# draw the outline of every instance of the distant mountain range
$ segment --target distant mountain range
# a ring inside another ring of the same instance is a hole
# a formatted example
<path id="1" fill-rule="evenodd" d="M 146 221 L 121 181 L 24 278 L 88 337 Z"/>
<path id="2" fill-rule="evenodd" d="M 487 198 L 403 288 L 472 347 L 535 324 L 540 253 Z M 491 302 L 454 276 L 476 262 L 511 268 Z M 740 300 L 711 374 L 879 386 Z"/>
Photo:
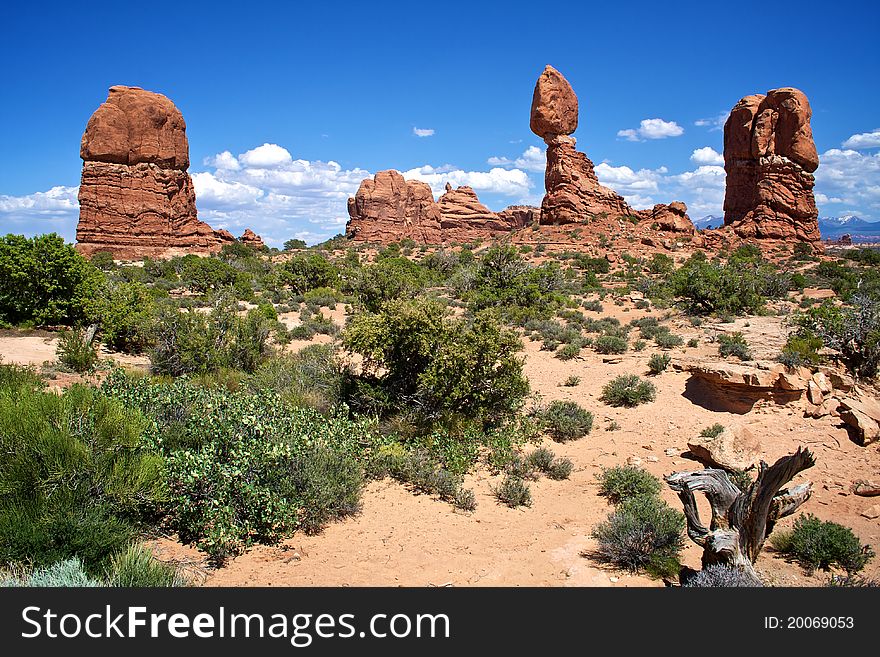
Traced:
<path id="1" fill-rule="evenodd" d="M 821 234 L 823 239 L 837 239 L 848 233 L 854 242 L 880 242 L 880 221 L 874 222 L 865 220 L 855 215 L 845 215 L 837 217 L 820 217 L 818 221 Z M 697 229 L 716 228 L 723 225 L 723 217 L 719 216 L 708 215 L 693 221 Z"/>

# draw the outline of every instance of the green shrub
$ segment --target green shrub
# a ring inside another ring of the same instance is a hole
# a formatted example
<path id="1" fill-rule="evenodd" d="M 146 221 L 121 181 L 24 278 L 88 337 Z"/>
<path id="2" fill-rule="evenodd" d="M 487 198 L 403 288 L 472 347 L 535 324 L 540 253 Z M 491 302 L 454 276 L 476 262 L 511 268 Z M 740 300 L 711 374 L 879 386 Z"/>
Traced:
<path id="1" fill-rule="evenodd" d="M 308 248 L 306 242 L 300 239 L 289 239 L 284 242 L 283 247 L 284 251 L 300 250 Z"/>
<path id="2" fill-rule="evenodd" d="M 220 563 L 256 542 L 272 544 L 299 529 L 313 533 L 329 521 L 353 513 L 357 508 L 364 475 L 356 455 L 374 440 L 372 424 L 365 421 L 352 421 L 338 414 L 327 418 L 310 409 L 292 406 L 274 391 L 230 391 L 220 388 L 204 388 L 182 379 L 167 384 L 128 376 L 117 370 L 101 386 L 106 393 L 155 419 L 148 437 L 165 454 L 170 495 L 168 524 L 183 540 L 204 549 L 214 561 Z"/>
<path id="3" fill-rule="evenodd" d="M 684 344 L 684 340 L 680 336 L 667 332 L 661 332 L 654 335 L 654 340 L 656 345 L 661 348 L 668 349 L 678 347 Z"/>
<path id="4" fill-rule="evenodd" d="M 579 343 L 575 342 L 565 344 L 553 355 L 560 360 L 570 360 L 578 357 L 581 351 L 581 347 Z"/>
<path id="5" fill-rule="evenodd" d="M 412 409 L 430 423 L 450 414 L 497 424 L 520 408 L 528 391 L 528 382 L 522 374 L 522 361 L 515 355 L 522 344 L 514 333 L 502 329 L 490 315 L 481 312 L 471 320 L 454 320 L 447 317 L 444 308 L 437 303 L 423 299 L 387 301 L 378 313 L 361 313 L 351 318 L 342 336 L 344 348 L 364 356 L 364 376 L 357 383 L 361 391 L 367 390 L 385 400 L 385 412 Z M 352 403 L 357 404 L 357 397 L 352 395 Z"/>
<path id="6" fill-rule="evenodd" d="M 88 330 L 82 328 L 67 329 L 61 333 L 56 351 L 58 361 L 75 372 L 82 373 L 94 371 L 99 360 L 95 344 L 91 338 Z"/>
<path id="7" fill-rule="evenodd" d="M 769 264 L 762 261 L 759 255 L 743 252 L 730 257 L 727 263 L 721 264 L 708 261 L 703 253 L 698 251 L 681 267 L 667 277 L 671 295 L 682 299 L 689 310 L 697 314 L 718 313 L 755 314 L 762 310 L 768 298 L 779 298 L 786 295 L 790 283 L 787 275 L 779 273 Z"/>
<path id="8" fill-rule="evenodd" d="M 545 474 L 549 479 L 560 480 L 568 479 L 573 469 L 573 464 L 571 460 L 566 458 L 557 458 L 550 449 L 539 447 L 532 452 L 525 460 L 529 467 L 534 470 Z"/>
<path id="9" fill-rule="evenodd" d="M 818 352 L 823 346 L 823 342 L 809 331 L 805 330 L 798 333 L 794 333 L 789 336 L 777 360 L 788 367 L 794 368 L 802 366 L 812 366 L 817 365 L 820 361 L 820 356 Z"/>
<path id="10" fill-rule="evenodd" d="M 383 304 L 389 301 L 401 299 L 411 299 L 427 286 L 431 272 L 406 258 L 394 257 L 381 260 L 360 270 L 351 284 L 351 290 L 360 305 L 366 310 L 374 313 L 379 312 Z"/>
<path id="11" fill-rule="evenodd" d="M 154 372 L 176 376 L 214 371 L 224 367 L 253 372 L 269 353 L 268 339 L 270 332 L 270 322 L 257 310 L 251 310 L 244 316 L 238 316 L 238 303 L 231 295 L 223 294 L 214 299 L 209 313 L 192 311 L 180 312 L 175 306 L 167 305 L 157 313 L 151 329 L 151 346 L 149 354 Z"/>
<path id="12" fill-rule="evenodd" d="M 794 320 L 803 330 L 802 336 L 809 338 L 810 334 L 821 340 L 824 346 L 836 351 L 849 371 L 860 377 L 873 378 L 880 369 L 880 301 L 859 292 L 852 296 L 850 305 L 839 308 L 827 302 L 818 307 L 809 309 L 806 313 L 796 316 Z"/>
<path id="13" fill-rule="evenodd" d="M 613 335 L 602 335 L 594 342 L 594 349 L 601 354 L 621 354 L 626 352 L 628 347 L 626 339 Z"/>
<path id="14" fill-rule="evenodd" d="M 692 348 L 698 347 L 699 343 L 698 339 L 694 338 L 690 338 L 687 343 L 687 347 Z"/>
<path id="15" fill-rule="evenodd" d="M 686 587 L 696 587 L 700 588 L 709 587 L 715 588 L 740 587 L 751 587 L 762 586 L 759 582 L 739 568 L 725 564 L 718 563 L 709 565 L 693 575 L 682 584 Z"/>
<path id="16" fill-rule="evenodd" d="M 653 354 L 648 362 L 648 367 L 651 374 L 658 374 L 666 370 L 671 361 L 671 357 L 667 354 Z"/>
<path id="17" fill-rule="evenodd" d="M 0 238 L 0 323 L 40 325 L 70 325 L 88 323 L 96 318 L 98 302 L 104 294 L 106 280 L 102 272 L 77 253 L 72 244 L 66 244 L 62 237 L 54 233 L 30 238 L 10 234 Z"/>
<path id="18" fill-rule="evenodd" d="M 586 301 L 582 303 L 583 308 L 588 311 L 596 312 L 600 313 L 603 312 L 603 308 L 602 303 L 596 300 Z"/>
<path id="19" fill-rule="evenodd" d="M 598 541 L 597 556 L 602 560 L 633 572 L 643 569 L 653 576 L 667 576 L 677 574 L 680 569 L 679 555 L 684 543 L 682 533 L 685 527 L 684 515 L 653 496 L 638 496 L 622 502 L 608 518 L 593 529 L 592 536 Z"/>
<path id="20" fill-rule="evenodd" d="M 643 340 L 638 340 L 633 343 L 633 349 L 634 351 L 639 352 L 643 351 L 647 345 L 647 343 Z"/>
<path id="21" fill-rule="evenodd" d="M 26 563 L 40 567 L 77 556 L 90 574 L 99 574 L 111 555 L 130 544 L 139 522 L 153 516 L 167 499 L 162 457 L 142 445 L 142 435 L 148 424 L 140 414 L 128 410 L 93 389 L 76 385 L 59 395 L 17 384 L 0 389 L 0 468 L 0 562 Z"/>
<path id="22" fill-rule="evenodd" d="M 151 321 L 156 311 L 156 301 L 148 288 L 139 282 L 114 284 L 110 286 L 105 303 L 100 306 L 100 329 L 102 340 L 107 346 L 115 350 L 127 353 L 141 353 L 149 347 L 150 337 L 149 333 Z"/>
<path id="23" fill-rule="evenodd" d="M 299 294 L 304 294 L 309 291 L 318 288 L 335 288 L 339 279 L 339 272 L 336 266 L 319 253 L 309 252 L 296 255 L 279 267 L 280 282 Z"/>
<path id="24" fill-rule="evenodd" d="M 560 442 L 578 439 L 590 433 L 593 422 L 593 414 L 583 408 L 575 402 L 555 400 L 542 414 L 541 419 L 546 431 L 553 440 Z"/>
<path id="25" fill-rule="evenodd" d="M 245 382 L 249 389 L 254 392 L 266 390 L 274 391 L 295 405 L 311 407 L 326 413 L 338 403 L 341 393 L 345 371 L 336 358 L 333 346 L 316 344 L 307 346 L 297 352 L 266 360 Z"/>
<path id="26" fill-rule="evenodd" d="M 108 585 L 116 587 L 148 587 L 152 588 L 185 586 L 188 582 L 176 566 L 158 561 L 147 548 L 139 544 L 134 544 L 127 549 L 115 555 L 111 561 L 107 577 Z"/>
<path id="27" fill-rule="evenodd" d="M 569 375 L 563 383 L 563 386 L 568 387 L 575 387 L 579 385 L 581 381 L 580 377 L 573 375 Z"/>
<path id="28" fill-rule="evenodd" d="M 861 571 L 874 554 L 870 546 L 862 545 L 851 529 L 834 522 L 820 520 L 811 514 L 802 514 L 795 522 L 790 534 L 782 533 L 770 543 L 778 550 L 793 557 L 805 568 L 811 572 L 817 569 L 828 570 L 832 566 L 837 566 L 850 573 Z"/>
<path id="29" fill-rule="evenodd" d="M 0 577 L 0 587 L 97 587 L 102 586 L 101 581 L 92 577 L 87 573 L 83 564 L 79 558 L 74 557 L 34 569 L 33 571 L 14 575 L 7 575 Z"/>
<path id="30" fill-rule="evenodd" d="M 428 451 L 422 449 L 408 450 L 399 445 L 392 444 L 379 449 L 368 464 L 370 477 L 377 478 L 390 476 L 412 487 L 415 491 L 428 494 L 437 494 L 440 498 L 463 510 L 474 510 L 476 506 L 475 496 L 471 490 L 462 488 L 463 479 L 461 474 L 454 473 L 440 465 Z"/>
<path id="31" fill-rule="evenodd" d="M 624 465 L 605 469 L 597 476 L 600 484 L 600 494 L 614 504 L 620 503 L 639 496 L 655 496 L 661 491 L 661 483 L 659 479 L 645 470 L 636 466 Z"/>
<path id="32" fill-rule="evenodd" d="M 719 354 L 723 357 L 733 356 L 743 361 L 750 360 L 752 356 L 748 344 L 741 331 L 730 334 L 722 334 L 718 336 L 719 350 Z"/>
<path id="33" fill-rule="evenodd" d="M 701 437 L 710 439 L 715 438 L 721 434 L 724 430 L 725 426 L 719 423 L 715 423 L 712 426 L 704 428 L 700 433 Z"/>
<path id="34" fill-rule="evenodd" d="M 498 501 L 512 508 L 523 506 L 530 507 L 532 502 L 531 492 L 528 484 L 518 477 L 506 475 L 499 486 L 492 488 L 493 493 Z"/>
<path id="35" fill-rule="evenodd" d="M 611 406 L 617 406 L 632 407 L 652 401 L 656 398 L 656 389 L 652 383 L 641 380 L 637 375 L 630 374 L 617 377 L 604 386 L 600 399 Z"/>

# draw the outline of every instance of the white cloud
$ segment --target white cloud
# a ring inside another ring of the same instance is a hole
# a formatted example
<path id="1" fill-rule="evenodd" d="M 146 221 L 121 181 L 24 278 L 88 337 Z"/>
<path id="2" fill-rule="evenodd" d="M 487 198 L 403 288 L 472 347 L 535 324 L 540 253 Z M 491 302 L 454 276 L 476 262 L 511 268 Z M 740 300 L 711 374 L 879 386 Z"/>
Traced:
<path id="1" fill-rule="evenodd" d="M 290 153 L 284 148 L 275 144 L 264 143 L 263 145 L 248 151 L 239 156 L 238 162 L 246 167 L 261 169 L 264 168 L 272 168 L 284 165 L 291 162 L 292 158 Z M 215 162 L 218 157 L 223 161 L 227 160 L 226 155 L 230 155 L 228 151 L 227 150 L 215 157 Z"/>
<path id="2" fill-rule="evenodd" d="M 450 171 L 440 171 L 428 165 L 403 172 L 404 178 L 409 179 L 420 180 L 427 183 L 436 197 L 445 192 L 445 183 L 450 182 L 454 186 L 466 185 L 472 187 L 475 191 L 506 196 L 522 196 L 527 195 L 533 183 L 525 171 L 517 169 L 505 169 L 498 167 L 493 167 L 489 172 L 456 170 Z"/>
<path id="3" fill-rule="evenodd" d="M 724 162 L 723 156 L 712 148 L 708 146 L 696 149 L 695 148 L 690 157 L 691 161 L 697 164 L 704 165 L 719 165 L 723 166 Z"/>
<path id="4" fill-rule="evenodd" d="M 721 215 L 724 192 L 725 173 L 723 167 L 711 165 L 703 165 L 692 171 L 687 171 L 677 174 L 670 174 L 667 168 L 647 169 L 634 170 L 626 166 L 612 166 L 604 161 L 595 167 L 595 171 L 601 183 L 617 191 L 636 209 L 643 209 L 651 207 L 657 203 L 668 203 L 675 199 L 687 203 L 689 215 L 693 218 L 699 218 L 710 214 Z"/>
<path id="5" fill-rule="evenodd" d="M 13 233 L 31 236 L 45 233 L 56 232 L 69 241 L 74 241 L 79 209 L 77 198 L 78 186 L 56 186 L 46 191 L 20 196 L 0 195 L 0 225 L 3 233 Z"/>
<path id="6" fill-rule="evenodd" d="M 413 134 L 418 137 L 427 137 L 435 135 L 435 130 L 430 128 L 423 128 L 413 127 Z"/>
<path id="7" fill-rule="evenodd" d="M 816 181 L 816 198 L 821 216 L 832 216 L 848 213 L 856 214 L 864 219 L 880 219 L 880 151 L 870 155 L 850 149 L 830 149 L 820 155 L 820 164 L 815 173 Z"/>
<path id="8" fill-rule="evenodd" d="M 853 149 L 858 150 L 876 148 L 880 147 L 880 127 L 868 133 L 862 133 L 853 135 L 843 142 L 842 147 L 845 149 Z"/>
<path id="9" fill-rule="evenodd" d="M 230 151 L 223 151 L 223 152 L 210 157 L 205 158 L 203 162 L 204 165 L 226 170 L 238 170 L 241 168 L 238 160 Z"/>
<path id="10" fill-rule="evenodd" d="M 506 157 L 493 156 L 488 159 L 487 163 L 493 166 L 498 166 L 506 168 L 517 168 L 529 171 L 543 173 L 546 168 L 546 150 L 533 146 L 529 146 L 520 156 L 513 160 Z"/>
<path id="11" fill-rule="evenodd" d="M 657 118 L 643 119 L 638 129 L 627 129 L 618 131 L 617 135 L 631 141 L 640 141 L 648 139 L 660 139 L 681 136 L 685 130 L 674 121 L 667 121 Z"/>
<path id="12" fill-rule="evenodd" d="M 729 115 L 729 112 L 722 112 L 715 117 L 698 119 L 693 125 L 700 127 L 708 127 L 712 131 L 717 131 L 722 130 L 725 123 Z"/>

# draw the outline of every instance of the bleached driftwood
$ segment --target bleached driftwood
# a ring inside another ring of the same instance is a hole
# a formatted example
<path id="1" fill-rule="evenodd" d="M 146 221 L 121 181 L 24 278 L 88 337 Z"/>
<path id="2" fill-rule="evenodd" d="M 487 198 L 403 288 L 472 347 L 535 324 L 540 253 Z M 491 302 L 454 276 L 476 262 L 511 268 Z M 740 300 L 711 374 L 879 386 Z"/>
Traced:
<path id="1" fill-rule="evenodd" d="M 800 447 L 796 453 L 781 458 L 771 466 L 761 461 L 757 478 L 747 490 L 741 491 L 731 480 L 724 470 L 712 468 L 696 471 L 674 473 L 665 477 L 671 488 L 676 491 L 683 505 L 689 537 L 703 548 L 703 568 L 713 564 L 722 563 L 738 568 L 758 581 L 753 565 L 766 539 L 779 519 L 791 514 L 811 496 L 812 482 L 782 489 L 794 476 L 816 463 L 809 450 Z M 711 507 L 712 519 L 708 528 L 702 524 L 694 495 L 698 491 L 705 495 Z"/>

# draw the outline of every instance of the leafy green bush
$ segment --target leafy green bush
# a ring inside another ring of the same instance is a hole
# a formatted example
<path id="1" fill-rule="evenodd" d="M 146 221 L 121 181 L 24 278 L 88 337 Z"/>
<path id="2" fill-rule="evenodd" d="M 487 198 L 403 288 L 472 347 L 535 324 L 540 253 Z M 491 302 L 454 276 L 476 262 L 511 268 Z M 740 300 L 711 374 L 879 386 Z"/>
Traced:
<path id="1" fill-rule="evenodd" d="M 654 340 L 656 345 L 661 348 L 668 349 L 674 348 L 684 344 L 683 338 L 670 332 L 669 331 L 656 333 L 654 336 Z"/>
<path id="2" fill-rule="evenodd" d="M 736 332 L 731 334 L 722 334 L 718 336 L 719 350 L 719 354 L 723 357 L 733 356 L 743 361 L 750 360 L 752 356 L 749 347 L 748 343 L 741 332 Z"/>
<path id="3" fill-rule="evenodd" d="M 530 507 L 532 503 L 531 491 L 527 483 L 520 478 L 510 475 L 506 475 L 500 484 L 496 487 L 492 488 L 493 493 L 498 501 L 512 508 L 523 506 Z"/>
<path id="4" fill-rule="evenodd" d="M 628 344 L 625 338 L 614 335 L 602 335 L 594 342 L 594 349 L 601 354 L 621 354 L 627 352 Z"/>
<path id="5" fill-rule="evenodd" d="M 0 323 L 16 325 L 71 325 L 92 322 L 96 316 L 96 307 L 103 294 L 106 280 L 102 272 L 92 265 L 61 237 L 54 233 L 30 238 L 10 234 L 0 238 Z"/>
<path id="6" fill-rule="evenodd" d="M 374 398 L 381 400 L 380 409 L 387 413 L 410 408 L 430 424 L 449 414 L 496 424 L 520 408 L 528 391 L 528 383 L 522 373 L 522 362 L 515 355 L 521 345 L 515 333 L 502 329 L 490 315 L 481 312 L 471 320 L 456 320 L 448 318 L 442 306 L 428 299 L 386 301 L 378 313 L 361 313 L 351 318 L 342 336 L 344 348 L 364 356 L 364 375 L 356 384 Z M 357 409 L 358 399 L 352 395 L 351 402 Z"/>
<path id="7" fill-rule="evenodd" d="M 581 381 L 580 377 L 573 375 L 569 375 L 565 380 L 562 385 L 566 387 L 575 387 L 579 385 Z"/>
<path id="8" fill-rule="evenodd" d="M 590 433 L 593 422 L 593 414 L 583 408 L 575 402 L 555 400 L 541 415 L 543 426 L 552 439 L 561 442 L 578 439 Z"/>
<path id="9" fill-rule="evenodd" d="M 802 366 L 808 366 L 817 365 L 820 361 L 820 356 L 818 352 L 823 346 L 823 342 L 808 330 L 804 330 L 790 335 L 789 336 L 777 360 L 788 367 L 794 368 Z"/>
<path id="10" fill-rule="evenodd" d="M 111 555 L 130 544 L 139 523 L 154 515 L 167 499 L 162 457 L 143 445 L 141 437 L 147 425 L 143 417 L 90 388 L 75 385 L 59 395 L 29 387 L 22 376 L 13 382 L 7 376 L 0 394 L 0 473 L 0 561 L 42 566 L 78 556 L 90 574 L 99 574 Z"/>
<path id="11" fill-rule="evenodd" d="M 581 346 L 579 342 L 574 342 L 565 344 L 553 355 L 557 358 L 564 361 L 573 359 L 579 356 L 581 351 Z"/>
<path id="12" fill-rule="evenodd" d="M 367 311 L 375 313 L 380 311 L 383 304 L 389 301 L 400 299 L 410 299 L 427 286 L 432 276 L 428 270 L 405 258 L 395 257 L 381 260 L 360 270 L 351 285 L 351 290 L 361 306 Z"/>
<path id="13" fill-rule="evenodd" d="M 713 313 L 754 314 L 762 310 L 768 298 L 779 298 L 784 296 L 789 288 L 790 282 L 786 275 L 778 273 L 773 266 L 762 261 L 759 255 L 743 252 L 731 257 L 726 264 L 710 262 L 701 251 L 697 251 L 677 270 L 668 276 L 668 285 L 673 296 L 681 298 L 692 312 L 700 314 Z"/>
<path id="14" fill-rule="evenodd" d="M 295 353 L 269 359 L 262 363 L 246 381 L 246 385 L 253 392 L 267 390 L 275 392 L 294 405 L 299 406 L 309 406 L 325 413 L 329 411 L 339 402 L 345 371 L 337 360 L 332 345 L 308 345 Z"/>
<path id="15" fill-rule="evenodd" d="M 679 556 L 684 543 L 682 533 L 685 527 L 685 516 L 654 496 L 637 496 L 622 502 L 608 518 L 594 528 L 592 535 L 598 542 L 596 554 L 602 560 L 633 572 L 643 569 L 653 576 L 665 576 L 677 574 L 680 569 Z"/>
<path id="16" fill-rule="evenodd" d="M 223 294 L 215 299 L 209 312 L 205 313 L 194 311 L 181 312 L 172 305 L 165 306 L 157 314 L 151 329 L 151 346 L 149 354 L 153 369 L 158 373 L 174 376 L 214 371 L 224 367 L 253 372 L 269 353 L 268 339 L 270 331 L 270 323 L 257 309 L 251 310 L 244 316 L 238 315 L 237 302 L 231 295 Z"/>
<path id="17" fill-rule="evenodd" d="M 150 335 L 150 325 L 156 311 L 155 297 L 145 285 L 135 282 L 133 283 L 118 283 L 110 285 L 105 302 L 100 305 L 100 329 L 102 340 L 107 346 L 115 350 L 127 353 L 141 353 L 149 347 Z"/>
<path id="18" fill-rule="evenodd" d="M 850 371 L 858 376 L 869 378 L 876 376 L 880 367 L 880 301 L 860 293 L 852 296 L 850 305 L 839 308 L 828 302 L 795 317 L 794 320 L 805 332 L 800 335 L 807 338 L 811 334 L 821 340 L 823 345 L 838 352 L 842 361 Z"/>
<path id="19" fill-rule="evenodd" d="M 653 374 L 658 374 L 666 370 L 671 361 L 671 357 L 667 354 L 654 353 L 651 357 L 648 362 L 649 371 Z"/>
<path id="20" fill-rule="evenodd" d="M 330 520 L 353 513 L 357 508 L 364 474 L 358 460 L 362 446 L 374 442 L 372 425 L 365 421 L 352 421 L 340 415 L 325 417 L 310 409 L 294 407 L 273 391 L 251 392 L 199 387 L 185 380 L 163 383 L 127 376 L 117 369 L 102 385 L 103 391 L 154 419 L 147 436 L 166 457 L 170 497 L 168 524 L 186 542 L 193 542 L 219 563 L 255 542 L 273 543 L 299 529 L 314 533 Z"/>
<path id="21" fill-rule="evenodd" d="M 96 350 L 96 345 L 91 338 L 88 330 L 78 327 L 65 330 L 61 333 L 56 351 L 58 361 L 63 365 L 78 373 L 94 372 L 99 360 Z"/>
<path id="22" fill-rule="evenodd" d="M 339 279 L 339 272 L 336 266 L 319 253 L 309 252 L 296 255 L 281 265 L 279 273 L 281 285 L 289 286 L 295 293 L 302 294 L 317 288 L 335 288 Z"/>
<path id="23" fill-rule="evenodd" d="M 614 504 L 617 504 L 636 497 L 657 495 L 661 489 L 661 483 L 659 479 L 642 468 L 627 465 L 604 469 L 597 477 L 600 484 L 600 494 Z"/>
<path id="24" fill-rule="evenodd" d="M 874 554 L 870 546 L 862 545 L 851 529 L 834 522 L 820 520 L 811 514 L 803 514 L 796 520 L 790 533 L 780 532 L 770 541 L 774 548 L 781 552 L 792 556 L 805 568 L 811 572 L 817 569 L 828 570 L 832 566 L 837 566 L 852 574 L 861 571 Z"/>
<path id="25" fill-rule="evenodd" d="M 618 376 L 603 387 L 600 399 L 611 406 L 619 406 L 632 407 L 652 401 L 656 398 L 656 387 L 651 383 L 640 379 L 637 375 L 629 374 Z"/>

